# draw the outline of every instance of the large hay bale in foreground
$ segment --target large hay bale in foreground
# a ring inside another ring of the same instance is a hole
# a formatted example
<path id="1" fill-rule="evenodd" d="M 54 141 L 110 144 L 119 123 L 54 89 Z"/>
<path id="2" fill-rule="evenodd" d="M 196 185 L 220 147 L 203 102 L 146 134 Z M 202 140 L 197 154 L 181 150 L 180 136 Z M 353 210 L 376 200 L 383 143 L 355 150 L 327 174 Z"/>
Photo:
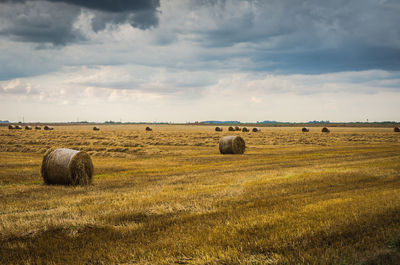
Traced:
<path id="1" fill-rule="evenodd" d="M 219 145 L 219 149 L 221 154 L 243 154 L 245 150 L 245 141 L 239 136 L 225 136 L 220 140 Z"/>
<path id="2" fill-rule="evenodd" d="M 152 131 L 152 128 L 148 126 L 144 129 L 147 131 Z"/>
<path id="3" fill-rule="evenodd" d="M 94 126 L 93 129 L 95 131 L 100 131 L 100 128 L 96 126 Z"/>
<path id="4" fill-rule="evenodd" d="M 219 132 L 223 131 L 223 128 L 221 126 L 217 126 L 215 129 L 215 131 Z"/>
<path id="5" fill-rule="evenodd" d="M 242 132 L 249 132 L 250 131 L 247 127 L 243 127 L 242 130 Z"/>
<path id="6" fill-rule="evenodd" d="M 64 148 L 60 148 L 58 149 L 49 149 L 45 154 L 43 158 L 41 170 L 41 174 L 46 184 L 76 185 L 83 185 L 90 184 L 92 180 L 93 170 L 93 166 L 91 158 L 87 153 L 81 151 Z"/>
<path id="7" fill-rule="evenodd" d="M 25 128 L 25 130 L 32 130 L 32 127 L 28 125 L 26 125 Z"/>
<path id="8" fill-rule="evenodd" d="M 16 124 L 15 129 L 22 129 L 22 126 L 21 125 L 17 125 Z"/>
<path id="9" fill-rule="evenodd" d="M 16 126 L 14 125 L 9 125 L 8 128 L 10 130 L 16 129 Z"/>
<path id="10" fill-rule="evenodd" d="M 228 131 L 235 131 L 235 128 L 231 126 L 228 128 Z"/>
<path id="11" fill-rule="evenodd" d="M 302 132 L 309 132 L 309 129 L 307 127 L 303 127 L 302 130 Z"/>
<path id="12" fill-rule="evenodd" d="M 41 130 L 41 127 L 39 126 L 35 126 L 35 130 Z"/>
<path id="13" fill-rule="evenodd" d="M 235 126 L 235 131 L 241 131 L 241 127 L 237 126 Z"/>
<path id="14" fill-rule="evenodd" d="M 262 130 L 260 128 L 256 127 L 251 130 L 254 132 L 259 132 Z"/>
<path id="15" fill-rule="evenodd" d="M 325 126 L 322 130 L 323 133 L 328 133 L 331 131 L 326 127 Z"/>
<path id="16" fill-rule="evenodd" d="M 44 130 L 53 130 L 53 127 L 46 125 L 44 126 Z"/>
<path id="17" fill-rule="evenodd" d="M 400 132 L 400 128 L 399 127 L 395 127 L 394 130 L 394 132 Z"/>

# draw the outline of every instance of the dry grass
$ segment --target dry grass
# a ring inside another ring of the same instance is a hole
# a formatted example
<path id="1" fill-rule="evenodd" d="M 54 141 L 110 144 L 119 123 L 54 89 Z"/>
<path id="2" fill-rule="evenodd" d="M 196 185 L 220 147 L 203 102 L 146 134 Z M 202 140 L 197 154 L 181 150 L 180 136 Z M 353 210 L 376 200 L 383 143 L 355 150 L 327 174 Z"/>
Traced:
<path id="1" fill-rule="evenodd" d="M 297 128 L 263 128 L 260 133 L 216 132 L 212 126 L 153 126 L 154 132 L 150 134 L 140 125 L 122 126 L 111 125 L 94 134 L 91 126 L 55 126 L 54 131 L 32 131 L 0 129 L 0 264 L 397 264 L 400 254 L 400 136 L 390 128 L 337 128 L 329 134 L 321 134 L 321 128 L 311 128 L 309 133 L 304 134 Z M 83 150 L 92 155 L 95 171 L 92 185 L 81 187 L 45 186 L 40 176 L 40 164 L 45 149 L 56 146 Z M 224 135 L 241 135 L 246 142 L 246 153 L 242 155 L 219 155 L 218 140 Z"/>

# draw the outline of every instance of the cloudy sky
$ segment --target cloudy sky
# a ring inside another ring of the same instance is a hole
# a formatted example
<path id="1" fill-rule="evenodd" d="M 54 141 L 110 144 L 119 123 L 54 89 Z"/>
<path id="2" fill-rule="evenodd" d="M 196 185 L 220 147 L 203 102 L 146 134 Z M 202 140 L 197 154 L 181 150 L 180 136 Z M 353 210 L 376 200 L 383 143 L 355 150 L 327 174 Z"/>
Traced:
<path id="1" fill-rule="evenodd" d="M 0 120 L 24 121 L 107 121 L 166 121 L 179 122 L 209 120 L 235 120 L 252 122 L 266 120 L 293 121 L 325 120 L 338 121 L 400 121 L 400 0 L 390 0 L 173 0 L 0 0 Z"/>

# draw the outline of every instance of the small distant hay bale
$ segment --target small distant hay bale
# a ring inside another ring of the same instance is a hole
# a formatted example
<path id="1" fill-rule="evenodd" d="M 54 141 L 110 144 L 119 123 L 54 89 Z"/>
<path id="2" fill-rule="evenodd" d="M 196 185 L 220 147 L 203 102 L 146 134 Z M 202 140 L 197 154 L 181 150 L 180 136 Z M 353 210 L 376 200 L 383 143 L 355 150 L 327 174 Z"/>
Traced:
<path id="1" fill-rule="evenodd" d="M 242 132 L 249 132 L 250 131 L 247 127 L 243 127 L 242 130 Z"/>
<path id="2" fill-rule="evenodd" d="M 221 126 L 217 126 L 215 129 L 215 131 L 219 132 L 223 131 L 223 128 Z"/>
<path id="3" fill-rule="evenodd" d="M 44 130 L 53 130 L 53 127 L 51 126 L 45 125 L 44 128 Z"/>
<path id="4" fill-rule="evenodd" d="M 400 132 L 400 128 L 399 127 L 395 127 L 394 130 L 394 132 Z"/>
<path id="5" fill-rule="evenodd" d="M 17 125 L 16 124 L 15 129 L 22 129 L 22 126 L 21 125 Z"/>
<path id="6" fill-rule="evenodd" d="M 309 128 L 305 127 L 303 127 L 302 130 L 302 132 L 309 132 Z"/>
<path id="7" fill-rule="evenodd" d="M 16 127 L 15 125 L 9 125 L 8 128 L 9 130 L 13 130 L 17 128 Z"/>
<path id="8" fill-rule="evenodd" d="M 39 126 L 35 126 L 35 130 L 41 130 L 41 127 Z"/>
<path id="9" fill-rule="evenodd" d="M 25 130 L 32 130 L 32 127 L 28 125 L 26 125 L 25 128 Z"/>
<path id="10" fill-rule="evenodd" d="M 100 128 L 96 126 L 94 126 L 93 129 L 95 131 L 100 131 Z"/>
<path id="11" fill-rule="evenodd" d="M 90 156 L 85 152 L 64 148 L 60 148 L 56 149 L 52 148 L 46 152 L 43 158 L 41 169 L 41 174 L 46 184 L 73 185 L 86 185 L 91 183 L 94 169 Z"/>
<path id="12" fill-rule="evenodd" d="M 239 136 L 226 136 L 222 138 L 221 139 L 219 143 L 219 149 L 221 154 L 243 154 L 245 150 L 245 141 Z"/>
<path id="13" fill-rule="evenodd" d="M 152 128 L 148 126 L 144 129 L 147 131 L 152 131 Z"/>
<path id="14" fill-rule="evenodd" d="M 228 128 L 228 131 L 235 131 L 235 128 L 231 126 Z"/>
<path id="15" fill-rule="evenodd" d="M 325 128 L 322 128 L 322 132 L 325 133 L 329 133 L 330 131 L 327 127 L 323 127 Z"/>
<path id="16" fill-rule="evenodd" d="M 235 126 L 235 131 L 241 131 L 241 127 L 237 126 Z"/>
<path id="17" fill-rule="evenodd" d="M 260 128 L 256 127 L 252 129 L 252 132 L 259 132 L 262 130 Z"/>

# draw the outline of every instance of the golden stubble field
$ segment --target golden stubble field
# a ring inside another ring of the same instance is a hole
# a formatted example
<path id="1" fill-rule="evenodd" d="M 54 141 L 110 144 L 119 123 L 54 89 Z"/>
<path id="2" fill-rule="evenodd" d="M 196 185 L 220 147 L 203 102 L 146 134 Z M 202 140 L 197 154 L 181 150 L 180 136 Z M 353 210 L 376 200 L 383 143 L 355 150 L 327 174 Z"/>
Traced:
<path id="1" fill-rule="evenodd" d="M 99 132 L 92 131 L 92 126 L 55 126 L 53 131 L 33 131 L 0 129 L 0 264 L 397 264 L 400 259 L 400 133 L 394 133 L 392 128 L 331 128 L 331 134 L 321 134 L 321 128 L 312 127 L 310 133 L 302 133 L 299 128 L 264 128 L 258 133 L 228 132 L 226 125 L 223 132 L 215 132 L 213 126 L 167 125 L 152 126 L 153 132 L 144 131 L 145 125 L 104 125 Z M 43 154 L 49 147 L 65 147 L 87 151 L 92 157 L 95 173 L 92 185 L 82 187 L 52 186 L 44 185 L 40 175 L 40 167 Z M 241 135 L 246 141 L 247 149 L 245 155 L 220 155 L 218 149 L 218 141 L 223 135 Z"/>

